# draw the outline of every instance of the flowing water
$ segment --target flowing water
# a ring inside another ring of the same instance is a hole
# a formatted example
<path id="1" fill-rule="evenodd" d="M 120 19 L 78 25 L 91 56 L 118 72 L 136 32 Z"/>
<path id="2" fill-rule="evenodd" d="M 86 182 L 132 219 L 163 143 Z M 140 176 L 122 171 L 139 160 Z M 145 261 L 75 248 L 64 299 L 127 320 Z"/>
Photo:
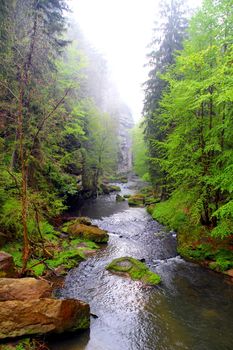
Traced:
<path id="1" fill-rule="evenodd" d="M 194 264 L 186 262 L 176 254 L 176 234 L 167 231 L 147 214 L 144 208 L 129 208 L 127 202 L 116 203 L 114 195 L 101 196 L 97 199 L 86 201 L 83 207 L 74 211 L 71 215 L 84 215 L 92 218 L 93 222 L 109 232 L 110 236 L 109 244 L 98 251 L 96 255 L 83 262 L 69 273 L 65 282 L 65 286 L 59 293 L 61 297 L 82 299 L 90 304 L 92 313 L 96 314 L 99 318 L 92 318 L 90 331 L 60 339 L 52 344 L 53 350 L 178 350 L 186 349 L 191 350 L 233 350 L 233 288 L 222 275 L 209 271 Z M 140 259 L 145 259 L 146 264 L 155 272 L 161 275 L 162 283 L 158 286 L 146 286 L 140 282 L 112 274 L 105 270 L 105 266 L 115 258 L 124 256 L 130 256 Z M 122 194 L 134 193 L 138 185 L 138 179 L 133 179 L 127 184 L 122 185 Z"/>

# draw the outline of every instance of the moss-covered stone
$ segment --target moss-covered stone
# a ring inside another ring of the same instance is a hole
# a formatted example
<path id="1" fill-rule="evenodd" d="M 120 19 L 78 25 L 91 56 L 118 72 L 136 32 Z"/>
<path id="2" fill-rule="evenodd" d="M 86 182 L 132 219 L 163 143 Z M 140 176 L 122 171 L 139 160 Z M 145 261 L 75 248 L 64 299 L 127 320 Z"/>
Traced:
<path id="1" fill-rule="evenodd" d="M 149 214 L 152 215 L 154 211 L 155 207 L 155 205 L 153 204 L 151 204 L 147 206 L 146 209 Z"/>
<path id="2" fill-rule="evenodd" d="M 149 205 L 158 203 L 159 201 L 160 203 L 160 200 L 153 197 L 145 197 L 145 205 Z"/>
<path id="3" fill-rule="evenodd" d="M 121 196 L 118 194 L 116 196 L 116 200 L 117 202 L 121 202 L 125 201 L 125 198 Z"/>
<path id="4" fill-rule="evenodd" d="M 110 192 L 120 192 L 121 190 L 121 188 L 119 186 L 115 185 L 109 185 Z"/>
<path id="5" fill-rule="evenodd" d="M 161 280 L 160 276 L 153 272 L 149 270 L 149 268 L 142 262 L 138 260 L 131 257 L 121 257 L 123 258 L 118 258 L 113 260 L 110 264 L 106 266 L 106 269 L 114 273 L 126 275 L 127 276 L 134 280 L 138 280 L 142 281 L 142 282 L 150 285 L 154 285 L 158 284 Z"/>
<path id="6" fill-rule="evenodd" d="M 108 181 L 113 182 L 122 183 L 126 183 L 128 182 L 128 178 L 127 174 L 119 174 L 112 176 L 108 177 Z"/>
<path id="7" fill-rule="evenodd" d="M 108 231 L 103 230 L 96 226 L 92 225 L 88 225 L 80 224 L 76 222 L 72 222 L 69 224 L 65 226 L 66 230 L 65 230 L 70 236 L 80 238 L 98 243 L 107 243 L 109 236 L 107 232 Z"/>
<path id="8" fill-rule="evenodd" d="M 104 183 L 100 185 L 99 192 L 101 194 L 109 194 L 113 192 L 120 192 L 121 190 L 122 189 L 118 186 Z"/>
<path id="9" fill-rule="evenodd" d="M 63 225 L 63 230 L 64 232 L 65 227 L 69 226 L 71 223 L 74 224 L 83 224 L 88 226 L 92 224 L 91 219 L 87 217 L 77 217 L 77 218 L 70 220 Z"/>
<path id="10" fill-rule="evenodd" d="M 128 204 L 131 206 L 140 206 L 140 207 L 144 206 L 145 202 L 145 195 L 143 194 L 138 194 L 130 196 L 128 200 Z"/>

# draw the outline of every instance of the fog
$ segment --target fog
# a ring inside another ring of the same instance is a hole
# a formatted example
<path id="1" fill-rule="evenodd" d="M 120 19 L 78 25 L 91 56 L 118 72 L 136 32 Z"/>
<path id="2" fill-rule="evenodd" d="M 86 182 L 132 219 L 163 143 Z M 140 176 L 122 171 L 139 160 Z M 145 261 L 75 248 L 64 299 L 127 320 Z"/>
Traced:
<path id="1" fill-rule="evenodd" d="M 132 111 L 136 122 L 140 117 L 143 106 L 143 100 L 144 96 L 142 86 L 143 82 L 147 79 L 148 68 L 144 67 L 146 60 L 147 47 L 151 40 L 152 36 L 153 23 L 158 19 L 158 0 L 73 0 L 69 2 L 75 19 L 79 24 L 84 34 L 91 44 L 104 54 L 107 60 L 109 69 L 116 84 L 123 100 L 128 104 Z M 187 0 L 187 4 L 193 8 L 201 4 L 201 0 Z"/>

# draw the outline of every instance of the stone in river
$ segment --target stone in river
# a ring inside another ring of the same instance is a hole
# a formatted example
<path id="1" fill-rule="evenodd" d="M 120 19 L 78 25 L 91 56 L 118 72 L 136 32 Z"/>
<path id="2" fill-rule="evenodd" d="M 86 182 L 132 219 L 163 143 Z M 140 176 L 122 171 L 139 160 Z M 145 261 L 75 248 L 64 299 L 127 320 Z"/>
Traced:
<path id="1" fill-rule="evenodd" d="M 161 280 L 160 276 L 153 272 L 142 262 L 138 260 L 131 257 L 121 257 L 123 258 L 118 258 L 113 260 L 106 268 L 108 270 L 114 273 L 124 275 L 134 280 L 139 280 L 145 283 L 145 284 L 154 285 L 158 284 Z"/>

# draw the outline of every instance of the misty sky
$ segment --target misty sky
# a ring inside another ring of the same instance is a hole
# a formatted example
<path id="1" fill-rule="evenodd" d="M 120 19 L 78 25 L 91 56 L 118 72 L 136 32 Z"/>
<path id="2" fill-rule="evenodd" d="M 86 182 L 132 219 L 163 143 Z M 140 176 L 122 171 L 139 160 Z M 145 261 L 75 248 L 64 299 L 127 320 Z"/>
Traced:
<path id="1" fill-rule="evenodd" d="M 147 68 L 143 67 L 146 62 L 147 45 L 151 42 L 153 23 L 158 16 L 158 0 L 70 0 L 70 5 L 73 10 L 73 14 L 76 20 L 79 24 L 84 34 L 91 44 L 104 54 L 108 62 L 109 68 L 116 83 L 121 96 L 131 109 L 135 120 L 139 120 L 143 105 L 143 91 L 141 85 L 147 78 Z M 196 6 L 201 3 L 201 0 L 187 0 L 191 6 Z"/>

